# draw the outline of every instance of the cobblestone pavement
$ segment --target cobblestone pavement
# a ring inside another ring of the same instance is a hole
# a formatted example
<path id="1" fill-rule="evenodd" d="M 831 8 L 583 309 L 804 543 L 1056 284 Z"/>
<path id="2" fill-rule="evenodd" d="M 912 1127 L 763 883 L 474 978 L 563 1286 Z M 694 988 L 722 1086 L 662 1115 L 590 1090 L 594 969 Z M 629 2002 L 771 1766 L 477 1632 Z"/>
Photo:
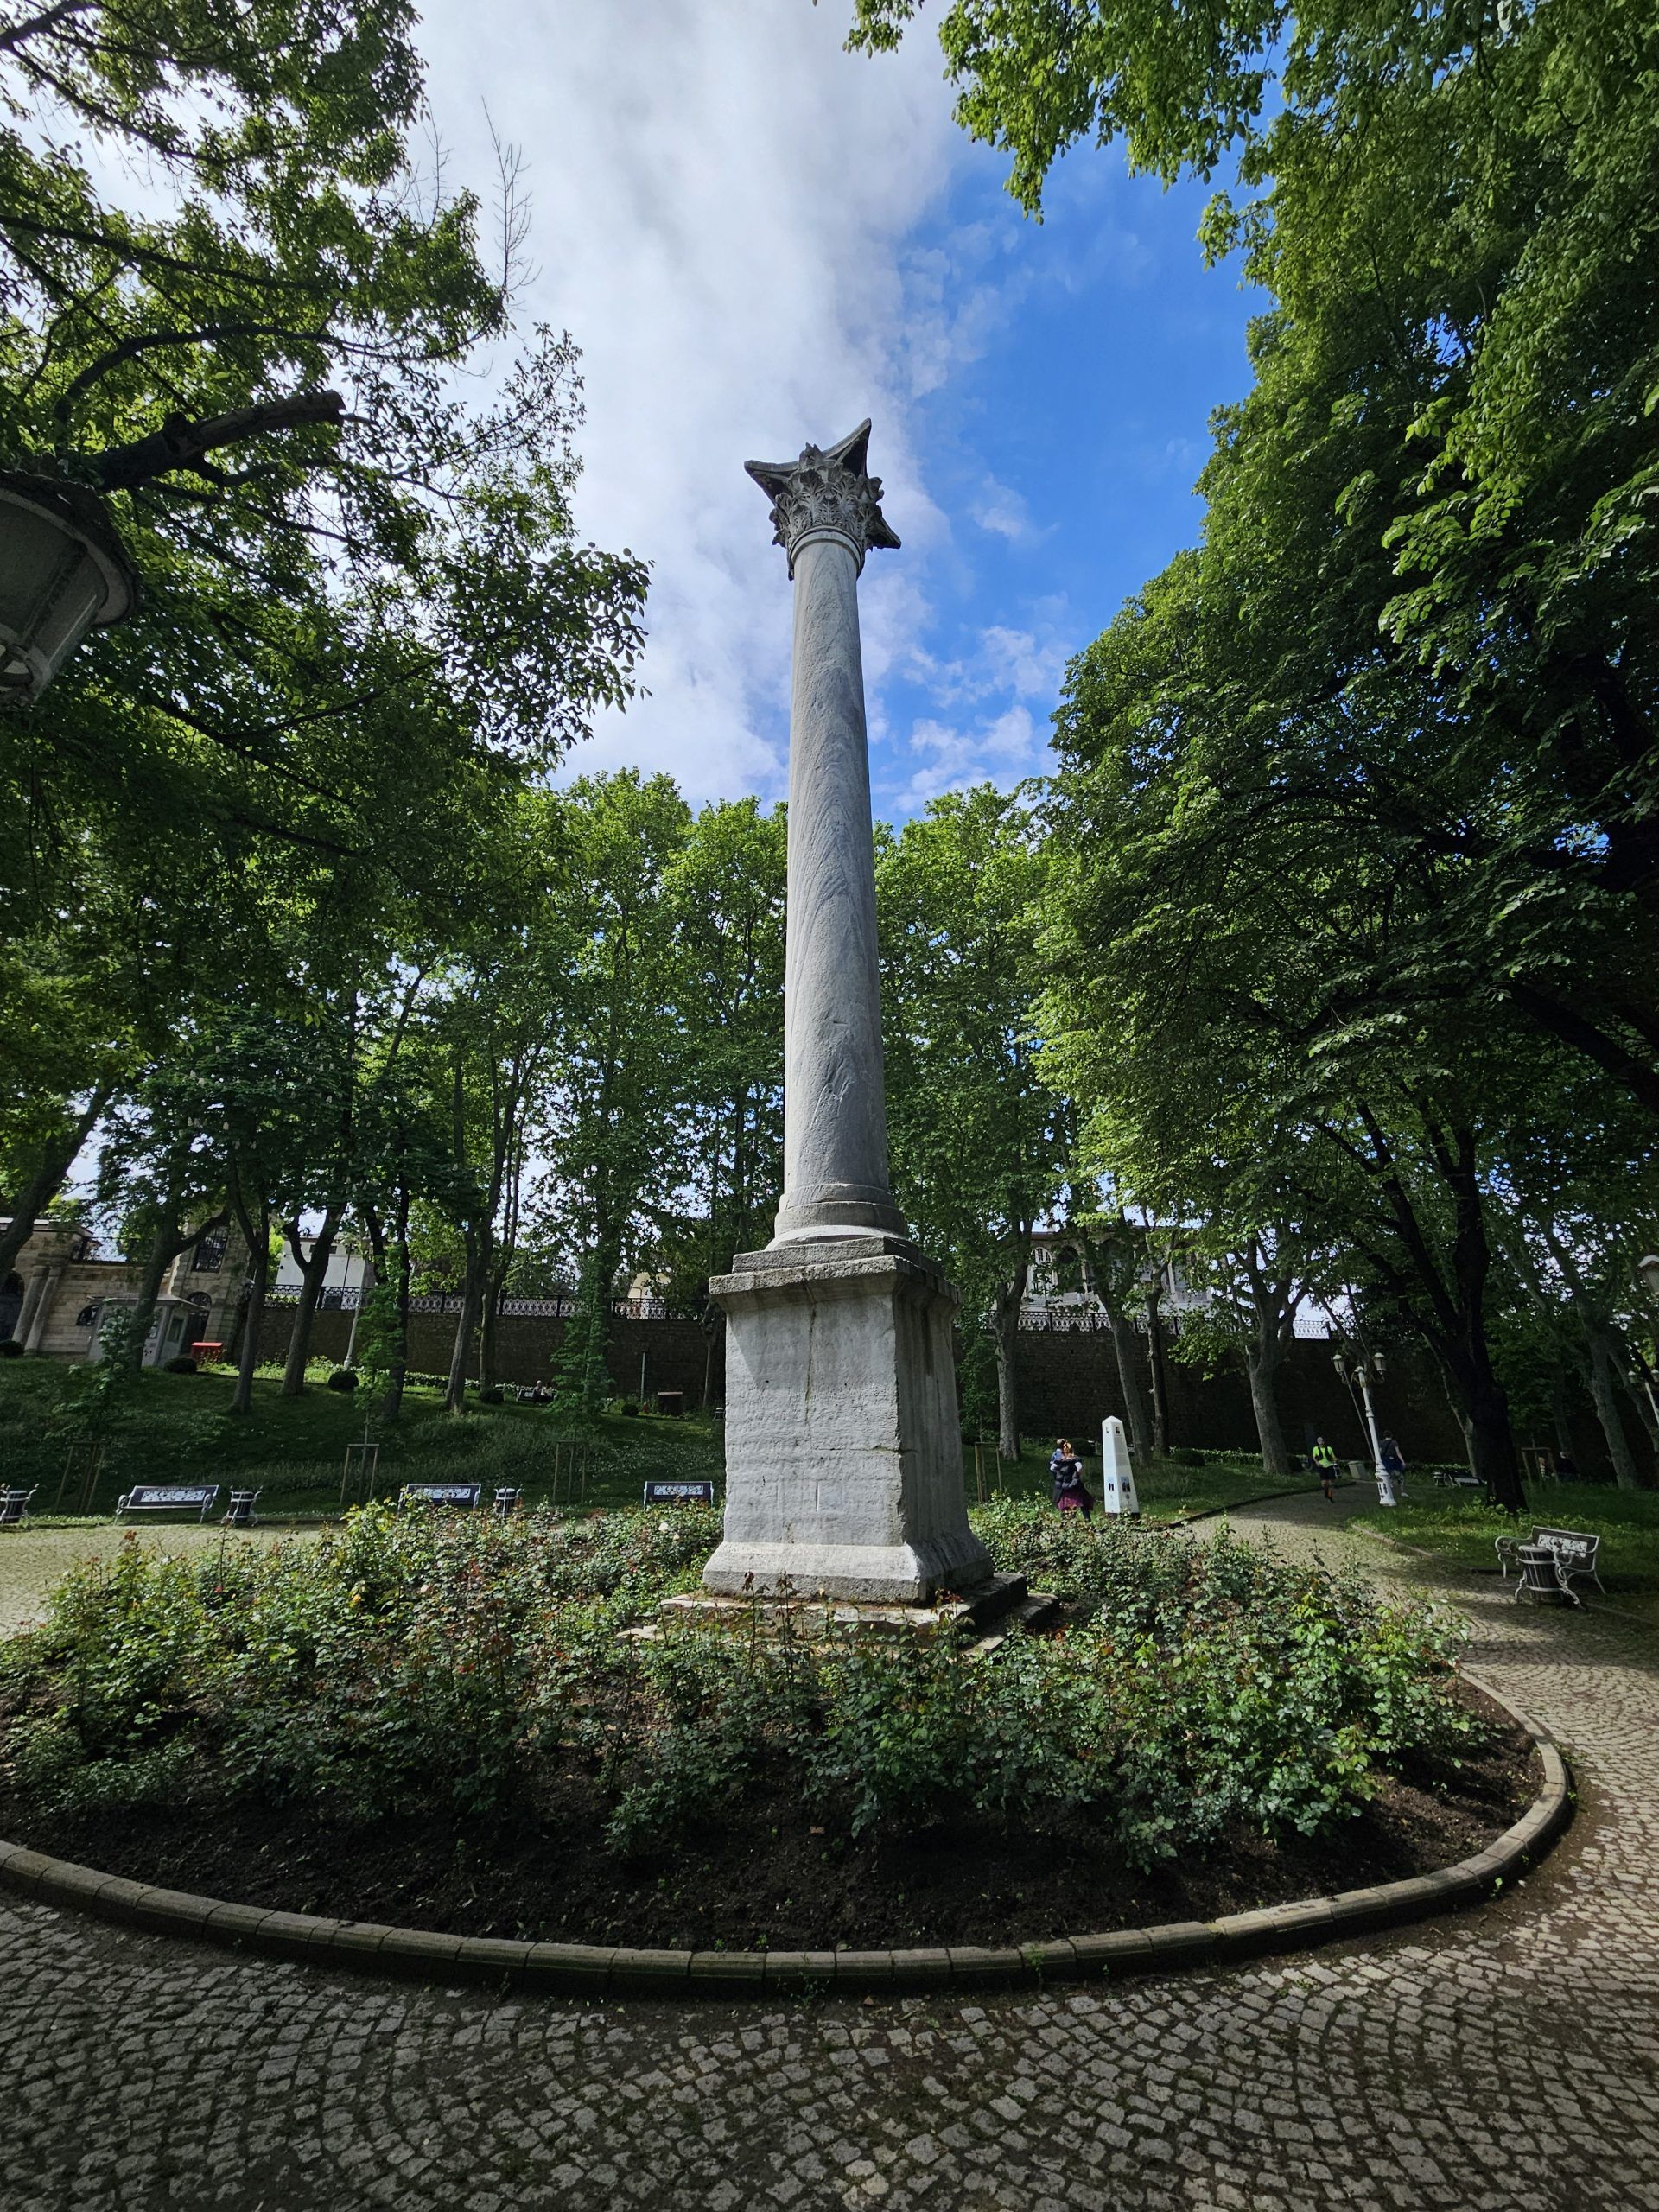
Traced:
<path id="1" fill-rule="evenodd" d="M 915 2205 L 1046 2212 L 1301 2212 L 1339 2205 L 1351 2212 L 1552 2212 L 1659 2207 L 1659 1649 L 1651 1630 L 1600 1614 L 1566 1617 L 1506 1605 L 1499 1585 L 1461 1580 L 1456 1593 L 1475 1623 L 1475 1663 L 1556 1730 L 1574 1756 L 1585 1796 L 1578 1823 L 1544 1867 L 1499 1903 L 1381 1940 L 1160 1982 L 958 2001 L 668 2006 L 641 2003 L 489 2002 L 472 1994 L 382 1986 L 164 1942 L 0 1897 L 0 2048 L 6 2056 L 0 2198 L 6 2212 L 226 2207 L 238 2212 L 498 2212 L 498 2208 L 662 2207 L 682 2212 Z M 1313 1498 L 1256 1510 L 1234 1524 L 1350 1553 L 1389 1584 L 1424 1581 L 1436 1571 L 1333 1526 L 1345 1513 Z"/>

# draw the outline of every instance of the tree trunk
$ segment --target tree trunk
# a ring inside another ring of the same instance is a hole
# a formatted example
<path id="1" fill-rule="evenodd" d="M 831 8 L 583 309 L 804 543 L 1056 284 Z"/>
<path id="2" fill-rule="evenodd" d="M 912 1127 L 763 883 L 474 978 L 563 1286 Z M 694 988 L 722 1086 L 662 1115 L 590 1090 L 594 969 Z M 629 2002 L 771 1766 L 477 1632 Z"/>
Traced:
<path id="1" fill-rule="evenodd" d="M 1020 1316 L 1029 1273 L 1028 1261 L 1022 1260 L 1012 1275 L 999 1284 L 993 1301 L 992 1325 L 998 1389 L 998 1452 L 1003 1461 L 1016 1462 L 1020 1459 L 1020 1437 L 1016 1365 Z M 1028 1236 L 1021 1249 L 1029 1251 Z"/>
<path id="2" fill-rule="evenodd" d="M 511 1264 L 511 1253 L 500 1253 L 497 1263 L 490 1271 L 484 1296 L 480 1338 L 479 1378 L 481 1388 L 495 1385 L 498 1376 L 499 1306 L 505 1291 L 505 1281 Z"/>
<path id="3" fill-rule="evenodd" d="M 230 1410 L 234 1414 L 249 1415 L 252 1409 L 254 1371 L 257 1360 L 270 1262 L 270 1209 L 269 1202 L 262 1198 L 256 1208 L 243 1190 L 233 1172 L 232 1205 L 249 1250 L 249 1287 L 238 1362 L 238 1377 Z"/>
<path id="4" fill-rule="evenodd" d="M 1635 1373 L 1621 1363 L 1620 1375 L 1645 1433 L 1656 1462 L 1659 1462 L 1659 1410 L 1656 1409 L 1653 1395 L 1653 1374 L 1649 1363 L 1637 1347 L 1631 1347 L 1631 1360 Z"/>
<path id="5" fill-rule="evenodd" d="M 169 1266 L 183 1247 L 177 1243 L 176 1217 L 162 1222 L 152 1235 L 142 1268 L 135 1303 L 132 1333 L 124 1352 L 124 1363 L 135 1371 L 142 1367 L 144 1350 L 158 1299 L 161 1284 Z"/>
<path id="6" fill-rule="evenodd" d="M 1486 1485 L 1493 1501 L 1503 1510 L 1516 1516 L 1526 1510 L 1519 1460 L 1514 1443 L 1506 1395 L 1494 1380 L 1488 1387 L 1473 1390 L 1467 1397 L 1468 1432 L 1474 1472 Z"/>
<path id="7" fill-rule="evenodd" d="M 87 1107 L 56 1136 L 38 1147 L 35 1168 L 17 1188 L 12 1199 L 10 1219 L 0 1229 L 0 1283 L 10 1274 L 17 1256 L 34 1232 L 39 1217 L 60 1192 L 76 1156 L 113 1095 L 111 1086 L 100 1085 L 92 1094 Z"/>
<path id="8" fill-rule="evenodd" d="M 1160 1461 L 1167 1458 L 1170 1446 L 1166 1371 L 1163 1332 L 1160 1312 L 1162 1291 L 1155 1287 L 1146 1291 L 1144 1304 L 1147 1328 L 1148 1357 L 1153 1402 L 1153 1453 Z"/>
<path id="9" fill-rule="evenodd" d="M 396 1337 L 388 1371 L 385 1416 L 388 1421 L 397 1421 L 400 1414 L 408 1364 L 409 1323 L 411 1282 L 411 1265 L 408 1236 L 410 1194 L 407 1182 L 401 1170 L 397 1189 L 397 1211 L 396 1224 Z"/>
<path id="10" fill-rule="evenodd" d="M 1551 1412 L 1558 1460 L 1575 1458 L 1573 1448 L 1565 1377 L 1557 1368 L 1551 1376 Z"/>
<path id="11" fill-rule="evenodd" d="M 461 1415 L 467 1410 L 465 1393 L 473 1340 L 476 1330 L 481 1301 L 483 1268 L 480 1260 L 474 1257 L 471 1238 L 464 1276 L 461 1307 L 452 1352 L 445 1402 L 447 1411 Z"/>
<path id="12" fill-rule="evenodd" d="M 1282 1356 L 1276 1347 L 1267 1349 L 1253 1339 L 1246 1341 L 1245 1354 L 1253 1409 L 1265 1474 L 1286 1478 L 1289 1472 L 1289 1460 L 1276 1402 L 1274 1384 Z"/>
<path id="13" fill-rule="evenodd" d="M 1137 1367 L 1137 1336 L 1131 1324 L 1114 1303 L 1108 1310 L 1131 1454 L 1135 1461 L 1144 1466 L 1152 1456 L 1152 1439 Z"/>
<path id="14" fill-rule="evenodd" d="M 710 1404 L 715 1345 L 717 1328 L 724 1319 L 719 1309 L 710 1305 L 706 1307 L 702 1325 L 705 1337 L 705 1357 L 701 1405 L 705 1411 Z"/>
<path id="15" fill-rule="evenodd" d="M 301 1291 L 289 1337 L 281 1389 L 283 1397 L 296 1397 L 302 1394 L 315 1318 L 344 1209 L 331 1205 L 325 1215 L 321 1229 L 308 1256 L 304 1254 L 298 1218 L 285 1224 L 286 1236 L 302 1277 Z"/>
<path id="16" fill-rule="evenodd" d="M 1590 1387 L 1592 1402 L 1605 1441 L 1617 1485 L 1623 1490 L 1636 1490 L 1643 1487 L 1617 1404 L 1617 1372 L 1612 1354 L 1605 1338 L 1598 1332 L 1590 1340 Z"/>

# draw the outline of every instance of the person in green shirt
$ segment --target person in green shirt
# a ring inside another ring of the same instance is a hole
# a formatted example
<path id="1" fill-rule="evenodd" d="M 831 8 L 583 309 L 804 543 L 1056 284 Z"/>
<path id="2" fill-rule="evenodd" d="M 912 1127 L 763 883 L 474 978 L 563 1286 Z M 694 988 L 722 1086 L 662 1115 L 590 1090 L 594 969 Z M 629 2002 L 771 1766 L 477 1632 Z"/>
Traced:
<path id="1" fill-rule="evenodd" d="M 1313 1465 L 1319 1472 L 1324 1497 L 1330 1502 L 1334 1502 L 1334 1489 L 1338 1465 L 1338 1456 L 1321 1434 L 1317 1439 L 1311 1455 Z"/>

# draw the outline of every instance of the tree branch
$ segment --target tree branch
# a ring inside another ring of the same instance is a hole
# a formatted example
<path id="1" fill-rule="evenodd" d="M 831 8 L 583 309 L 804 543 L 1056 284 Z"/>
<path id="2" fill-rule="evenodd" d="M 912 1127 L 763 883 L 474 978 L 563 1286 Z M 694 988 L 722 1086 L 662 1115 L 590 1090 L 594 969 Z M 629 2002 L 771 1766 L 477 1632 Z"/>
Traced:
<path id="1" fill-rule="evenodd" d="M 345 402 L 339 392 L 325 391 L 299 394 L 286 399 L 257 404 L 194 423 L 181 416 L 169 417 L 159 431 L 129 444 L 108 449 L 95 459 L 101 485 L 105 491 L 130 488 L 170 471 L 188 468 L 213 450 L 261 435 L 312 423 L 341 424 Z"/>

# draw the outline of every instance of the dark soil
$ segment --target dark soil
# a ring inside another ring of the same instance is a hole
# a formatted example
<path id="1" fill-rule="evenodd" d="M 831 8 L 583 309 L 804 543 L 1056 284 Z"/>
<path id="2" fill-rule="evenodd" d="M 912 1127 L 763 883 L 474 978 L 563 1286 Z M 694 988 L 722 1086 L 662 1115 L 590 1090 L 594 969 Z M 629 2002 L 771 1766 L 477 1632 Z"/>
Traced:
<path id="1" fill-rule="evenodd" d="M 1477 1853 L 1522 1814 L 1541 1785 L 1531 1739 L 1485 1700 L 1465 1689 L 1493 1732 L 1458 1762 L 1392 1776 L 1375 1803 L 1321 1839 L 1272 1843 L 1249 1830 L 1228 1834 L 1210 1853 L 1143 1874 L 1127 1868 L 1084 1819 L 1019 1834 L 957 1827 L 856 1842 L 811 1822 L 796 1801 L 747 1798 L 727 1825 L 688 1830 L 674 1848 L 627 1859 L 605 1847 L 598 1808 L 574 1781 L 568 1798 L 515 1825 L 435 1815 L 333 1825 L 311 1808 L 274 1810 L 225 1801 L 48 1818 L 0 1792 L 0 1835 L 105 1872 L 256 1905 L 472 1935 L 677 1948 L 811 1948 L 1018 1942 L 1233 1912 L 1423 1874 Z"/>

